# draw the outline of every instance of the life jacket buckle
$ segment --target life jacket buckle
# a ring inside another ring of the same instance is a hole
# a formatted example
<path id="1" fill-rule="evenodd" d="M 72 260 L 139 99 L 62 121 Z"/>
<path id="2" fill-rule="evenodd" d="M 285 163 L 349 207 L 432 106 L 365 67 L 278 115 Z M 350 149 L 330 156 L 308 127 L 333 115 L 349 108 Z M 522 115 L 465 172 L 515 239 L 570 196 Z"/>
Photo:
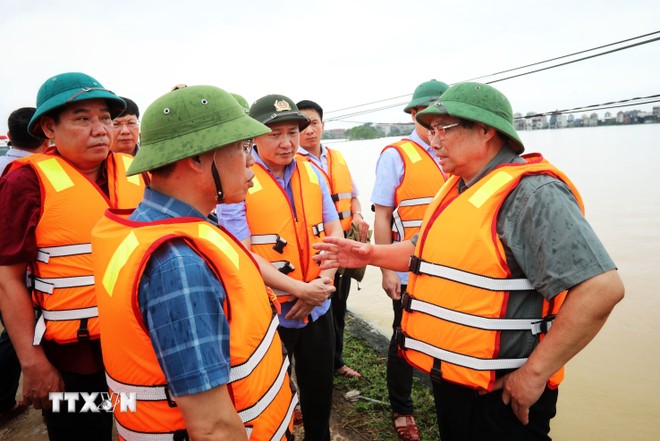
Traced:
<path id="1" fill-rule="evenodd" d="M 172 433 L 173 441 L 190 441 L 190 438 L 186 429 L 181 429 L 176 431 Z"/>
<path id="2" fill-rule="evenodd" d="M 78 330 L 77 331 L 77 340 L 80 342 L 85 342 L 90 340 L 90 333 L 88 327 L 88 318 L 84 318 L 80 320 L 80 326 Z"/>
<path id="3" fill-rule="evenodd" d="M 279 271 L 284 274 L 286 275 L 294 271 L 294 267 L 293 266 L 290 262 L 286 262 L 286 264 L 279 268 Z"/>
<path id="4" fill-rule="evenodd" d="M 287 241 L 282 238 L 278 235 L 274 246 L 273 247 L 274 250 L 279 253 L 282 254 L 284 250 L 284 248 L 287 244 Z"/>
<path id="5" fill-rule="evenodd" d="M 404 292 L 401 297 L 401 302 L 403 310 L 407 312 L 412 312 L 411 307 L 412 297 L 409 292 Z"/>
<path id="6" fill-rule="evenodd" d="M 409 271 L 417 275 L 420 273 L 420 266 L 422 262 L 422 259 L 414 255 L 413 254 L 410 258 L 409 265 Z"/>
<path id="7" fill-rule="evenodd" d="M 164 390 L 167 402 L 170 408 L 178 407 L 178 406 L 175 400 L 171 397 L 169 389 L 167 386 L 164 386 Z M 188 439 L 187 436 L 188 436 L 187 432 L 183 431 L 185 432 L 185 438 L 181 438 L 182 441 Z"/>
<path id="8" fill-rule="evenodd" d="M 542 320 L 533 323 L 532 333 L 535 335 L 543 333 L 547 333 L 551 327 L 554 320 L 556 316 L 553 314 L 543 318 Z"/>

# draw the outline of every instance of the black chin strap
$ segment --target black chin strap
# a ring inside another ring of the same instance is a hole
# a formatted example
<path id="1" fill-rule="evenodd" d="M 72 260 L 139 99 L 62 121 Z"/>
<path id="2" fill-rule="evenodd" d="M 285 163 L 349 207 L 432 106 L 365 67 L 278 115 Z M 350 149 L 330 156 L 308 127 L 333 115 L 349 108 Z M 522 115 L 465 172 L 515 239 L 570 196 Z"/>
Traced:
<path id="1" fill-rule="evenodd" d="M 222 203 L 224 200 L 224 195 L 222 190 L 222 186 L 219 174 L 216 166 L 215 159 L 215 154 L 212 163 L 212 174 L 214 179 L 216 190 L 217 195 L 216 196 L 217 203 Z"/>

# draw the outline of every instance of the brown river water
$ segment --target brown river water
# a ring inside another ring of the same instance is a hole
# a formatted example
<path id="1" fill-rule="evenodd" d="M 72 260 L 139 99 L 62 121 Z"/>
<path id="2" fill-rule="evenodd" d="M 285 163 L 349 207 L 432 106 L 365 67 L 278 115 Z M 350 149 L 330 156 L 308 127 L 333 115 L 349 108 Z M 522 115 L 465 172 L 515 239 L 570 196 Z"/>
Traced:
<path id="1" fill-rule="evenodd" d="M 566 366 L 566 378 L 560 387 L 558 415 L 551 423 L 551 436 L 556 440 L 660 440 L 660 288 L 660 143 L 660 124 L 642 125 L 531 131 L 520 131 L 527 152 L 541 152 L 548 160 L 567 174 L 581 192 L 586 208 L 586 216 L 607 248 L 618 267 L 626 288 L 626 297 L 615 309 L 605 326 L 594 340 Z M 349 309 L 369 322 L 387 336 L 391 335 L 391 303 L 380 287 L 380 270 L 370 266 L 359 291 L 354 286 L 349 297 Z M 328 144 L 344 153 L 359 188 L 365 216 L 373 225 L 373 217 L 368 209 L 377 157 L 383 147 L 397 138 L 364 141 L 342 142 Z"/>

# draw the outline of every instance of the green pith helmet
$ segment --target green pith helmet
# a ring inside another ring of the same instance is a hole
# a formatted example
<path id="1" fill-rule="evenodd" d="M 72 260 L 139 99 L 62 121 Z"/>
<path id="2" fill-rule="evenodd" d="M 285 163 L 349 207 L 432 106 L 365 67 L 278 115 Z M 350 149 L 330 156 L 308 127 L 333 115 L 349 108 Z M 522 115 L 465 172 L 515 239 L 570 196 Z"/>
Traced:
<path id="1" fill-rule="evenodd" d="M 411 109 L 418 107 L 427 107 L 438 99 L 447 89 L 449 87 L 446 83 L 433 79 L 419 85 L 415 90 L 409 104 L 404 108 L 404 112 L 411 114 Z"/>
<path id="2" fill-rule="evenodd" d="M 268 133 L 270 129 L 247 115 L 244 110 L 228 92 L 213 86 L 190 86 L 174 90 L 160 97 L 147 108 L 142 119 L 140 132 L 141 146 L 127 172 L 129 176 L 161 167 L 189 157 L 195 156 L 241 140 L 248 139 Z"/>
<path id="3" fill-rule="evenodd" d="M 240 95 L 235 93 L 231 93 L 231 94 L 234 98 L 244 109 L 246 113 L 248 113 L 250 108 L 249 104 L 245 98 Z"/>
<path id="4" fill-rule="evenodd" d="M 524 152 L 524 146 L 513 126 L 513 115 L 510 103 L 503 94 L 491 86 L 480 83 L 467 82 L 453 85 L 434 103 L 416 115 L 416 120 L 429 130 L 431 120 L 438 115 L 448 115 L 467 120 L 478 122 L 494 128 L 509 139 L 511 147 L 518 153 Z"/>
<path id="5" fill-rule="evenodd" d="M 37 94 L 36 111 L 29 123 L 28 130 L 34 136 L 46 138 L 39 122 L 41 117 L 58 108 L 70 103 L 94 99 L 105 99 L 109 106 L 112 119 L 118 116 L 125 108 L 125 102 L 114 93 L 104 88 L 97 80 L 86 74 L 77 72 L 61 73 L 52 77 L 42 84 Z"/>
<path id="6" fill-rule="evenodd" d="M 254 102 L 250 107 L 249 115 L 262 123 L 267 125 L 287 121 L 297 121 L 300 131 L 304 130 L 310 123 L 309 119 L 303 114 L 299 110 L 294 102 L 287 97 L 282 95 L 272 94 L 263 97 Z"/>

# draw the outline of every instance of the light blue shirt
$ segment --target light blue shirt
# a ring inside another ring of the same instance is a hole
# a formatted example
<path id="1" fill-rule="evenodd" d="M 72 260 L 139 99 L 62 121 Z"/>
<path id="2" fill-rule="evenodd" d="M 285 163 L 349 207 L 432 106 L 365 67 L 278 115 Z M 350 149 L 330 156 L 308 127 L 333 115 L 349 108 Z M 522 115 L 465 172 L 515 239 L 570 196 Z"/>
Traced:
<path id="1" fill-rule="evenodd" d="M 13 148 L 10 148 L 5 155 L 0 157 L 0 176 L 7 165 L 17 159 L 32 155 L 34 152 L 21 150 Z"/>
<path id="2" fill-rule="evenodd" d="M 371 198 L 371 202 L 378 205 L 395 208 L 395 191 L 402 181 L 404 172 L 404 162 L 397 150 L 391 148 L 384 151 L 380 156 L 377 162 L 376 169 L 376 175 Z M 433 150 L 418 134 L 415 129 L 407 139 L 408 139 L 423 147 L 439 165 L 439 159 L 435 154 Z M 402 284 L 408 284 L 408 272 L 397 272 Z"/>
<path id="3" fill-rule="evenodd" d="M 318 166 L 327 174 L 329 170 L 328 161 L 327 148 L 321 144 L 321 149 L 320 158 L 318 158 L 305 149 L 304 147 L 300 146 L 297 152 L 302 155 L 314 162 Z M 359 191 L 357 186 L 351 174 L 352 192 L 352 197 L 359 197 Z"/>
<path id="4" fill-rule="evenodd" d="M 216 211 L 219 224 L 240 240 L 252 237 L 246 217 L 246 209 L 245 202 L 233 204 L 217 204 Z M 322 207 L 324 224 L 339 219 L 326 182 L 320 171 L 314 167 L 311 167 L 318 178 L 323 198 Z M 284 169 L 284 178 L 273 176 L 285 190 L 290 204 L 294 210 L 291 180 L 296 167 L 295 159 Z M 305 322 L 298 320 L 287 320 L 285 317 L 295 302 L 287 302 L 282 304 L 281 313 L 279 317 L 281 326 L 289 328 L 302 328 L 306 326 Z M 325 314 L 330 306 L 330 299 L 327 299 L 322 305 L 314 308 L 311 313 L 312 321 Z M 254 161 L 270 171 L 259 155 L 257 148 L 253 151 Z"/>

